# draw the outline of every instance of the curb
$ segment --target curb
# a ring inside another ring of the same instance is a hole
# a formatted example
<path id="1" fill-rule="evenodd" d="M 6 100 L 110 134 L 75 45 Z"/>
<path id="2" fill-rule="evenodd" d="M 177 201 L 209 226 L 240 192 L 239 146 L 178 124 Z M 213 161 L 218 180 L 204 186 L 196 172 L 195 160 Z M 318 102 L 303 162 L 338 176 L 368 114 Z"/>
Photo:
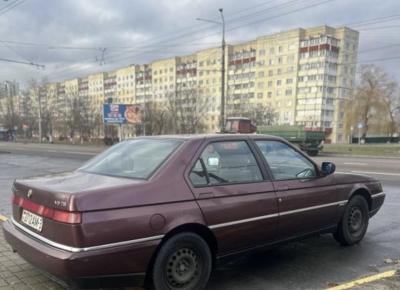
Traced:
<path id="1" fill-rule="evenodd" d="M 399 159 L 400 161 L 400 156 L 390 156 L 384 155 L 386 156 L 368 155 L 358 155 L 346 154 L 328 153 L 319 153 L 317 157 L 345 157 L 356 158 L 360 158 L 379 159 Z"/>

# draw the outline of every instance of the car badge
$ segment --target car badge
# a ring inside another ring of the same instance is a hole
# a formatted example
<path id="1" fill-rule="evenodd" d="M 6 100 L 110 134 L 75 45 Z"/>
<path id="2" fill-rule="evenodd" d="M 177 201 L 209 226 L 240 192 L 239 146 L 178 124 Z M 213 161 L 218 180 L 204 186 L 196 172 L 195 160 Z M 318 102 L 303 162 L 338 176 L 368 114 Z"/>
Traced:
<path id="1" fill-rule="evenodd" d="M 33 196 L 33 191 L 34 190 L 30 189 L 27 194 L 27 197 L 30 198 L 31 198 L 32 194 Z"/>

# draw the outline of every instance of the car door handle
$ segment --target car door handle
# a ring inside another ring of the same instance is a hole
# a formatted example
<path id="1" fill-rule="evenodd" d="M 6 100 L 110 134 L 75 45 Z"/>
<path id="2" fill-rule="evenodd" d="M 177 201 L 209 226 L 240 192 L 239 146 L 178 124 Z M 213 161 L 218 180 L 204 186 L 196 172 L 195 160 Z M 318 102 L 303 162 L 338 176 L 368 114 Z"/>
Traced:
<path id="1" fill-rule="evenodd" d="M 199 193 L 198 198 L 200 199 L 204 199 L 213 198 L 214 196 L 215 195 L 211 192 L 202 192 L 204 193 Z"/>
<path id="2" fill-rule="evenodd" d="M 285 191 L 289 190 L 289 186 L 285 185 L 286 186 L 279 186 L 278 189 L 280 191 Z"/>

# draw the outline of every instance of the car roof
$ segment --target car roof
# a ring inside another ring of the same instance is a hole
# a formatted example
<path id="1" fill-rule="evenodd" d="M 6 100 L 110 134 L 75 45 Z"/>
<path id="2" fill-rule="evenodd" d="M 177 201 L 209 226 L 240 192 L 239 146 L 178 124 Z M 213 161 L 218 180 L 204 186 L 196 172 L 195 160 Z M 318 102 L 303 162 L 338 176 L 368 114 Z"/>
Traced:
<path id="1" fill-rule="evenodd" d="M 229 133 L 223 134 L 219 133 L 216 133 L 212 134 L 186 134 L 178 135 L 180 134 L 172 135 L 168 135 L 146 136 L 139 136 L 135 138 L 157 139 L 169 139 L 192 140 L 207 139 L 220 140 L 228 140 L 241 138 L 246 139 L 264 139 L 266 138 L 276 140 L 284 140 L 281 138 L 276 136 L 263 134 L 233 134 Z"/>

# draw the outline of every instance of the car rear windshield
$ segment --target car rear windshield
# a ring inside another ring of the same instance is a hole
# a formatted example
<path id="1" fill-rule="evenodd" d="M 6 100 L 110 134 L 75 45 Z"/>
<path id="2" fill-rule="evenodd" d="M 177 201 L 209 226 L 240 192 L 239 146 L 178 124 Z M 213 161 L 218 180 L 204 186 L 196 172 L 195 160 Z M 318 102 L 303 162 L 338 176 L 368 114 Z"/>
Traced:
<path id="1" fill-rule="evenodd" d="M 156 169 L 162 165 L 165 161 L 176 149 L 182 142 L 181 140 L 165 139 L 166 140 L 154 139 L 136 139 L 134 140 L 127 140 L 115 145 L 88 162 L 88 163 L 79 169 L 79 170 L 91 173 L 108 175 L 112 176 L 139 179 L 149 179 Z"/>

